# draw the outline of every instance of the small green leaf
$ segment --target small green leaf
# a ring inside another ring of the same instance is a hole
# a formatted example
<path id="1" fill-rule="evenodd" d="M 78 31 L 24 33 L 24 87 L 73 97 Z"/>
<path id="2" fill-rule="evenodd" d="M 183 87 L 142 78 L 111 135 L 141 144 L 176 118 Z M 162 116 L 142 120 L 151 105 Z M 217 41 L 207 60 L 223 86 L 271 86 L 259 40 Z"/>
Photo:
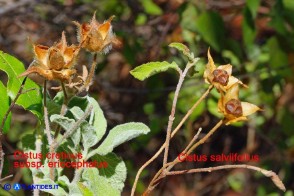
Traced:
<path id="1" fill-rule="evenodd" d="M 119 190 L 121 192 L 122 192 L 127 175 L 127 169 L 125 164 L 124 161 L 113 153 L 110 153 L 104 156 L 98 155 L 93 156 L 92 159 L 97 161 L 99 163 L 103 162 L 107 162 L 108 166 L 105 168 L 98 168 L 99 172 L 99 175 L 104 177 L 106 178 L 108 183 L 111 184 L 112 187 Z"/>
<path id="2" fill-rule="evenodd" d="M 92 192 L 96 194 L 94 195 L 113 196 L 119 196 L 120 194 L 120 192 L 116 189 L 114 188 L 108 183 L 106 178 L 101 176 L 99 176 L 99 173 L 97 168 L 86 168 L 83 173 L 82 176 L 83 179 L 86 180 L 86 186 L 89 187 Z"/>
<path id="3" fill-rule="evenodd" d="M 146 13 L 152 15 L 161 15 L 162 13 L 162 11 L 160 7 L 151 0 L 141 0 L 141 2 Z"/>
<path id="4" fill-rule="evenodd" d="M 15 98 L 24 79 L 22 78 L 18 78 L 19 75 L 25 71 L 24 65 L 18 60 L 14 57 L 0 51 L 0 70 L 3 70 L 8 75 L 7 92 L 7 93 L 12 100 Z M 39 86 L 29 79 L 27 79 L 23 89 L 24 94 L 20 95 L 16 103 L 17 104 L 21 106 L 25 109 L 30 111 L 34 114 L 40 119 L 41 119 L 42 97 L 39 92 L 40 90 Z M 24 92 L 28 90 L 31 90 L 28 92 Z"/>
<path id="5" fill-rule="evenodd" d="M 171 47 L 175 48 L 180 51 L 185 55 L 190 55 L 190 51 L 188 47 L 185 45 L 181 43 L 175 42 L 170 44 L 169 43 L 169 47 Z"/>
<path id="6" fill-rule="evenodd" d="M 150 130 L 145 124 L 141 123 L 136 123 L 133 122 L 124 124 L 115 127 L 111 130 L 110 131 L 108 135 L 101 145 L 95 150 L 93 150 L 90 154 L 89 152 L 89 157 L 94 155 L 95 154 L 105 155 L 113 151 L 113 149 L 119 145 L 136 137 L 137 137 L 142 134 L 146 134 L 151 131 Z"/>
<path id="7" fill-rule="evenodd" d="M 50 121 L 59 124 L 64 130 L 69 131 L 74 126 L 75 120 L 67 117 L 56 114 L 50 116 Z M 75 130 L 71 136 L 72 141 L 74 142 L 75 146 L 79 145 L 81 138 L 81 131 L 79 127 L 77 130 Z"/>
<path id="8" fill-rule="evenodd" d="M 160 72 L 163 72 L 171 68 L 177 69 L 178 67 L 178 65 L 174 62 L 170 63 L 165 61 L 163 62 L 151 62 L 144 64 L 141 65 L 137 67 L 131 71 L 130 72 L 134 77 L 142 81 L 151 76 L 156 74 Z"/>
<path id="9" fill-rule="evenodd" d="M 7 95 L 7 90 L 6 88 L 0 80 L 0 101 L 1 105 L 0 112 L 0 126 L 2 126 L 2 122 L 4 119 L 4 117 L 9 108 L 9 97 Z M 3 133 L 7 133 L 10 128 L 11 118 L 11 111 L 8 115 L 3 128 Z"/>

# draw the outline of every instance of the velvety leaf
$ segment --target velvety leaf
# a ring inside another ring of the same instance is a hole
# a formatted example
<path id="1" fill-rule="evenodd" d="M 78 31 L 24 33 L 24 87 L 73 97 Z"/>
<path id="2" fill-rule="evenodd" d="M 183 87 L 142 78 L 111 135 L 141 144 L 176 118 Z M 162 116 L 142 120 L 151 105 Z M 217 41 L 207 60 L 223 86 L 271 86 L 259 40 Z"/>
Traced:
<path id="1" fill-rule="evenodd" d="M 18 74 L 19 75 L 25 71 L 24 65 L 18 60 L 12 56 L 1 51 L 0 52 L 0 70 L 3 70 L 8 75 L 7 92 L 8 96 L 13 100 L 16 96 L 19 89 L 24 78 L 18 78 Z M 20 95 L 16 103 L 17 104 L 21 106 L 25 109 L 30 111 L 34 114 L 40 119 L 41 119 L 41 115 L 42 97 L 40 93 L 39 94 L 40 89 L 39 86 L 29 79 L 27 79 L 23 89 L 24 94 Z M 31 91 L 26 92 L 24 92 L 28 90 L 29 90 Z M 32 89 L 36 89 L 35 90 L 31 90 Z"/>
<path id="2" fill-rule="evenodd" d="M 2 126 L 2 122 L 4 119 L 4 117 L 9 108 L 9 97 L 7 95 L 7 90 L 6 88 L 0 80 L 0 101 L 1 105 L 0 112 L 0 126 Z M 7 133 L 10 128 L 11 118 L 11 111 L 8 115 L 3 128 L 3 133 Z"/>
<path id="3" fill-rule="evenodd" d="M 98 141 L 98 139 L 95 132 L 95 128 L 87 122 L 83 122 L 80 127 L 81 129 L 82 137 L 82 141 L 84 148 L 88 150 L 91 147 L 95 145 Z M 76 107 L 74 107 L 70 109 L 71 113 L 75 116 L 76 119 L 80 119 L 84 114 L 84 113 L 80 108 L 75 106 Z"/>
<path id="4" fill-rule="evenodd" d="M 94 196 L 94 195 L 91 190 L 82 183 L 80 182 L 77 183 L 79 189 L 80 189 L 82 195 L 85 196 Z"/>
<path id="5" fill-rule="evenodd" d="M 122 192 L 127 175 L 127 169 L 125 164 L 122 159 L 117 156 L 113 153 L 110 153 L 104 156 L 98 155 L 93 156 L 92 159 L 97 161 L 98 163 L 103 162 L 107 162 L 108 166 L 109 167 L 103 168 L 98 168 L 99 172 L 99 175 L 104 177 L 106 178 L 108 183 L 111 184 L 112 187 L 119 190 L 121 192 Z"/>
<path id="6" fill-rule="evenodd" d="M 99 176 L 99 173 L 97 168 L 85 168 L 83 173 L 82 176 L 83 179 L 86 180 L 86 186 L 89 187 L 92 192 L 96 194 L 94 195 L 113 196 L 119 196 L 120 194 L 120 192 L 116 189 L 114 188 L 108 183 L 106 178 L 101 176 Z"/>
<path id="7" fill-rule="evenodd" d="M 91 115 L 90 116 L 89 124 L 93 126 L 95 129 L 97 140 L 97 142 L 101 140 L 101 139 L 104 135 L 106 131 L 107 126 L 107 122 L 103 112 L 98 103 L 95 99 L 91 97 L 87 97 L 88 102 L 93 106 L 93 111 Z"/>
<path id="8" fill-rule="evenodd" d="M 142 123 L 136 123 L 133 122 L 124 124 L 115 127 L 111 130 L 106 138 L 98 148 L 90 153 L 89 154 L 88 158 L 94 155 L 95 154 L 105 155 L 113 151 L 113 149 L 119 145 L 136 137 L 143 134 L 147 134 L 150 130 L 147 126 Z"/>
<path id="9" fill-rule="evenodd" d="M 151 62 L 144 64 L 141 65 L 137 67 L 131 71 L 130 72 L 134 77 L 142 81 L 151 76 L 156 74 L 160 72 L 163 72 L 169 69 L 169 68 L 173 68 L 175 69 L 178 67 L 176 63 L 170 63 L 165 61 L 163 62 Z"/>
<path id="10" fill-rule="evenodd" d="M 67 117 L 55 114 L 51 116 L 50 117 L 50 121 L 59 124 L 64 130 L 68 131 L 74 126 L 75 120 Z M 81 131 L 79 127 L 77 130 L 75 130 L 71 136 L 71 138 L 76 146 L 80 143 L 81 135 Z"/>
<path id="11" fill-rule="evenodd" d="M 207 11 L 209 12 L 205 12 L 199 16 L 197 21 L 196 22 L 197 31 L 198 31 L 206 42 L 214 49 L 219 52 L 220 52 L 223 47 L 224 41 L 225 30 L 223 21 L 221 17 L 218 13 Z"/>

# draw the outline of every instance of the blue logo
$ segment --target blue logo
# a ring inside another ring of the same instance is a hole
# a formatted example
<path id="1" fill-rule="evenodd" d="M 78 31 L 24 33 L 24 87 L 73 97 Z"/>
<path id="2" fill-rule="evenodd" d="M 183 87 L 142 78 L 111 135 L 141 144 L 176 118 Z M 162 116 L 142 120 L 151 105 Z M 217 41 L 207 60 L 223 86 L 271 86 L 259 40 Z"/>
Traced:
<path id="1" fill-rule="evenodd" d="M 6 184 L 3 186 L 4 190 L 9 191 L 11 189 L 11 185 L 7 183 L 8 184 Z"/>
<path id="2" fill-rule="evenodd" d="M 21 185 L 17 183 L 16 182 L 13 186 L 13 189 L 17 191 L 21 189 Z"/>

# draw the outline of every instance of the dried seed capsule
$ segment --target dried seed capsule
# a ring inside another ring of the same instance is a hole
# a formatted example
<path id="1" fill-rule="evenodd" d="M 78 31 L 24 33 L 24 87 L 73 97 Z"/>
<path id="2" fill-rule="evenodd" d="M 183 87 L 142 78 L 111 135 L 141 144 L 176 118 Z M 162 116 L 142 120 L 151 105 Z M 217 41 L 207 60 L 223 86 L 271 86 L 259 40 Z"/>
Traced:
<path id="1" fill-rule="evenodd" d="M 225 109 L 228 114 L 231 114 L 235 116 L 235 117 L 239 117 L 242 116 L 243 112 L 242 108 L 241 103 L 239 100 L 235 99 L 232 99 L 228 101 L 225 105 Z"/>
<path id="2" fill-rule="evenodd" d="M 215 82 L 217 82 L 224 86 L 226 86 L 228 84 L 229 78 L 229 73 L 228 75 L 227 71 L 219 69 L 215 69 L 212 73 L 214 77 L 213 80 Z"/>

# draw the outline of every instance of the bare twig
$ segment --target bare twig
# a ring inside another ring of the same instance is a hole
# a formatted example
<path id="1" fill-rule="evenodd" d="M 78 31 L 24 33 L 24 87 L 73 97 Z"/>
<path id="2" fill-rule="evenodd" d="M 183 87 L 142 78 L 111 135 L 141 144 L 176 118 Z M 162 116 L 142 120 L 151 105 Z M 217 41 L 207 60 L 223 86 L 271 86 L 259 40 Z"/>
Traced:
<path id="1" fill-rule="evenodd" d="M 171 138 L 177 133 L 188 118 L 200 103 L 205 99 L 212 89 L 213 87 L 213 85 L 210 85 L 206 92 L 201 96 L 189 110 L 178 125 L 173 131 L 171 135 Z M 133 185 L 131 193 L 131 196 L 134 196 L 137 183 L 139 179 L 139 177 L 143 170 L 151 163 L 161 154 L 164 149 L 166 145 L 166 143 L 164 143 L 156 153 L 145 163 L 141 167 L 138 171 L 134 182 Z"/>
<path id="2" fill-rule="evenodd" d="M 193 62 L 189 62 L 180 76 L 179 81 L 176 88 L 175 95 L 174 95 L 172 107 L 171 112 L 169 118 L 167 129 L 166 139 L 165 143 L 166 143 L 163 162 L 163 167 L 165 167 L 166 163 L 167 163 L 169 147 L 169 143 L 171 138 L 171 131 L 173 123 L 175 116 L 175 114 L 176 106 L 179 94 L 181 88 L 184 80 L 188 71 L 198 60 L 199 59 L 195 59 Z"/>
<path id="3" fill-rule="evenodd" d="M 186 153 L 187 151 L 194 143 L 198 138 L 200 133 L 202 130 L 202 128 L 200 127 L 197 132 L 196 134 L 192 139 L 187 146 L 183 151 L 182 153 Z"/>
<path id="4" fill-rule="evenodd" d="M 177 175 L 190 173 L 209 172 L 218 171 L 216 170 L 230 169 L 243 168 L 253 170 L 260 172 L 267 177 L 270 177 L 274 184 L 280 189 L 285 192 L 286 190 L 286 189 L 283 183 L 275 172 L 268 170 L 263 169 L 258 167 L 244 164 L 240 164 L 242 165 L 227 165 L 212 167 L 205 168 L 189 169 L 190 170 L 175 171 L 169 172 L 165 175 Z"/>
<path id="5" fill-rule="evenodd" d="M 177 158 L 175 159 L 170 164 L 169 162 L 169 166 L 165 168 L 166 167 L 162 167 L 156 174 L 153 178 L 148 187 L 146 191 L 145 192 L 146 195 L 150 195 L 149 194 L 157 185 L 159 180 L 165 177 L 165 173 L 170 171 L 176 164 L 180 162 L 181 161 Z M 190 148 L 186 154 L 187 155 L 188 155 L 195 149 L 200 145 L 204 143 L 223 123 L 223 120 L 220 120 L 207 134 Z M 163 169 L 165 169 L 164 173 L 163 174 Z"/>
<path id="6" fill-rule="evenodd" d="M 13 177 L 12 173 L 11 175 L 9 175 L 1 179 L 0 178 L 0 183 L 1 183 L 6 180 Z"/>
<path id="7" fill-rule="evenodd" d="M 2 15 L 6 13 L 14 10 L 18 8 L 19 7 L 25 6 L 27 4 L 33 3 L 36 1 L 32 0 L 22 0 L 20 1 L 15 2 L 11 3 L 10 3 L 6 6 L 1 7 L 0 10 L 0 15 Z"/>

